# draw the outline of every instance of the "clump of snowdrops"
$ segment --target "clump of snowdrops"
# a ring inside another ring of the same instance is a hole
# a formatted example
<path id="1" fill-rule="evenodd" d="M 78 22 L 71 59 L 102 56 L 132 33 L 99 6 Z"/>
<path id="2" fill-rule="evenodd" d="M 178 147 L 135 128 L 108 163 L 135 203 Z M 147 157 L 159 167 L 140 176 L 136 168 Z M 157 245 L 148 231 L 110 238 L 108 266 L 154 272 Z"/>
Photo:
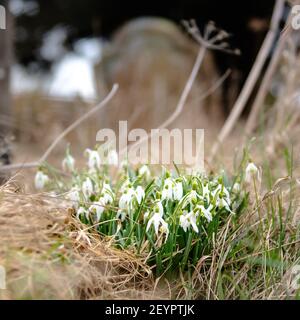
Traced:
<path id="1" fill-rule="evenodd" d="M 143 165 L 137 168 L 131 168 L 125 161 L 118 167 L 118 154 L 113 150 L 106 152 L 105 158 L 101 149 L 86 149 L 87 166 L 80 170 L 76 168 L 75 161 L 68 148 L 65 157 L 62 162 L 62 168 L 67 176 L 59 174 L 57 170 L 45 165 L 40 168 L 35 177 L 35 185 L 37 189 L 49 188 L 57 194 L 62 194 L 69 202 L 74 214 L 79 220 L 95 229 L 102 235 L 106 237 L 118 248 L 132 251 L 136 254 L 145 258 L 145 262 L 154 267 L 158 275 L 179 270 L 187 270 L 194 267 L 202 256 L 210 253 L 215 235 L 220 227 L 230 215 L 234 217 L 240 214 L 247 195 L 241 191 L 239 177 L 231 181 L 224 174 L 217 176 L 207 176 L 201 173 L 190 174 L 179 170 L 175 165 L 173 172 L 162 167 L 158 174 L 154 174 L 148 165 Z M 246 169 L 245 179 L 249 182 L 260 173 L 253 163 L 249 163 Z M 115 175 L 110 174 L 111 167 L 115 167 Z"/>

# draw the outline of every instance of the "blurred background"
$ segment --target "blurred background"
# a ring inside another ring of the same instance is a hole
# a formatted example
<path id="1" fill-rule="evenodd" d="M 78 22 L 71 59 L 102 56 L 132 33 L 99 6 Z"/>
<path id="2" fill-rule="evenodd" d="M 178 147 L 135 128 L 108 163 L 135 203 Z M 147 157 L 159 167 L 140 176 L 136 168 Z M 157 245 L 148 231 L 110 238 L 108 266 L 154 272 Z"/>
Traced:
<path id="1" fill-rule="evenodd" d="M 116 128 L 117 120 L 128 120 L 131 128 L 144 128 L 148 130 L 157 127 L 174 109 L 193 66 L 199 46 L 188 34 L 181 22 L 185 19 L 195 19 L 201 32 L 209 21 L 214 21 L 216 25 L 231 34 L 227 46 L 233 50 L 240 49 L 240 55 L 218 51 L 208 53 L 189 97 L 186 109 L 173 126 L 184 128 L 204 128 L 206 141 L 212 142 L 229 112 L 245 82 L 268 30 L 274 6 L 274 0 L 225 1 L 207 0 L 185 0 L 137 2 L 109 0 L 46 0 L 1 0 L 0 4 L 6 8 L 6 30 L 0 30 L 0 105 L 1 155 L 2 163 L 15 162 L 24 162 L 37 159 L 59 133 L 98 102 L 105 97 L 115 82 L 119 83 L 121 89 L 108 107 L 67 137 L 66 141 L 55 152 L 52 161 L 56 161 L 55 155 L 64 152 L 67 142 L 71 141 L 74 153 L 95 144 L 95 133 L 102 128 Z M 229 69 L 230 74 L 219 88 L 204 100 L 200 97 Z M 281 20 L 281 29 L 289 11 L 287 4 Z M 278 84 L 275 80 L 271 93 L 276 97 Z M 243 116 L 248 115 L 252 97 L 250 98 Z"/>

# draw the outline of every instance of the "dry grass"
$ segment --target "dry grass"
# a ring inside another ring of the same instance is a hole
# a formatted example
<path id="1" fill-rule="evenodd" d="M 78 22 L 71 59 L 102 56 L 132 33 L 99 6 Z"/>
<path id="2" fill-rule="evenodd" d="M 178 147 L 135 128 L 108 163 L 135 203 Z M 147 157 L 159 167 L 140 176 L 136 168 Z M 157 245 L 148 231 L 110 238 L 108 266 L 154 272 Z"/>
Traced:
<path id="1" fill-rule="evenodd" d="M 1 292 L 1 298 L 8 299 L 122 299 L 168 298 L 167 293 L 154 288 L 155 284 L 150 270 L 143 262 L 129 252 L 116 250 L 107 242 L 72 217 L 71 212 L 66 209 L 67 205 L 47 195 L 28 195 L 19 191 L 12 183 L 1 188 L 0 195 L 1 199 L 0 208 L 0 264 L 6 267 L 7 273 L 7 290 Z"/>

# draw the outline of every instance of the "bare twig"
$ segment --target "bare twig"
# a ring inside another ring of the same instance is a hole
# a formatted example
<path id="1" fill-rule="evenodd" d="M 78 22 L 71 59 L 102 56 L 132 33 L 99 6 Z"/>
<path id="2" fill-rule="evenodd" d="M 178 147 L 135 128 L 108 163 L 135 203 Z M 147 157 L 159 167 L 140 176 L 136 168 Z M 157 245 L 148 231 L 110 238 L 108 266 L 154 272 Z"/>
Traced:
<path id="1" fill-rule="evenodd" d="M 246 128 L 246 134 L 249 135 L 253 132 L 257 118 L 259 112 L 262 107 L 270 85 L 272 77 L 277 67 L 283 50 L 285 46 L 288 35 L 291 31 L 290 22 L 290 17 L 287 21 L 284 33 L 282 33 L 277 46 L 273 55 L 271 61 L 265 74 L 261 85 L 258 93 L 251 109 L 251 111 L 247 121 Z"/>
<path id="2" fill-rule="evenodd" d="M 63 138 L 95 113 L 103 108 L 113 97 L 118 89 L 118 85 L 116 84 L 115 83 L 112 89 L 109 94 L 105 97 L 106 98 L 89 111 L 74 122 L 59 135 L 48 148 L 45 152 L 40 159 L 34 162 L 25 163 L 2 166 L 0 168 L 0 172 L 2 172 L 21 169 L 25 169 L 37 167 L 41 165 L 46 160 L 57 145 Z"/>
<path id="3" fill-rule="evenodd" d="M 247 102 L 261 72 L 265 62 L 273 44 L 276 37 L 276 32 L 278 29 L 279 24 L 284 8 L 284 0 L 277 0 L 275 5 L 270 27 L 269 31 L 260 50 L 253 67 L 241 92 L 229 116 L 220 132 L 216 142 L 213 146 L 209 160 L 212 161 L 214 158 L 219 148 L 219 147 L 231 132 L 235 124 L 242 112 Z"/>

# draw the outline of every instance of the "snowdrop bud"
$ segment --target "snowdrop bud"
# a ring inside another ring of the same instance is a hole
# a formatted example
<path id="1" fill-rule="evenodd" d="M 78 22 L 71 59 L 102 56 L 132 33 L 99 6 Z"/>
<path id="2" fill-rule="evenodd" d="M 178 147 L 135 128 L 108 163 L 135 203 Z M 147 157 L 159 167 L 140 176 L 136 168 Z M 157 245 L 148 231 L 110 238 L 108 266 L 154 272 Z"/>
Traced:
<path id="1" fill-rule="evenodd" d="M 88 199 L 93 193 L 93 186 L 92 182 L 90 178 L 85 178 L 87 179 L 83 182 L 82 187 L 82 191 L 86 199 Z"/>
<path id="2" fill-rule="evenodd" d="M 143 165 L 141 168 L 140 167 L 138 172 L 140 176 L 145 176 L 147 180 L 151 175 L 150 171 L 147 165 Z"/>
<path id="3" fill-rule="evenodd" d="M 136 189 L 136 197 L 139 205 L 140 204 L 141 204 L 142 201 L 145 196 L 145 194 L 144 189 L 140 186 L 139 185 Z"/>
<path id="4" fill-rule="evenodd" d="M 111 150 L 111 152 L 110 150 L 107 157 L 107 161 L 108 165 L 114 166 L 117 167 L 118 165 L 118 154 L 115 150 Z"/>
<path id="5" fill-rule="evenodd" d="M 121 161 L 120 166 L 123 170 L 127 170 L 128 166 L 128 162 L 127 159 L 125 159 Z"/>
<path id="6" fill-rule="evenodd" d="M 190 192 L 190 196 L 189 196 L 193 204 L 197 203 L 198 197 L 198 195 L 196 191 L 195 190 L 191 190 Z"/>
<path id="7" fill-rule="evenodd" d="M 89 213 L 84 207 L 80 207 L 77 211 L 76 217 L 79 219 L 81 216 L 85 216 L 87 220 L 88 218 L 89 220 Z"/>
<path id="8" fill-rule="evenodd" d="M 181 182 L 177 182 L 175 185 L 173 192 L 174 192 L 174 199 L 180 201 L 182 199 L 183 195 L 183 189 L 182 184 Z"/>
<path id="9" fill-rule="evenodd" d="M 66 198 L 71 201 L 73 202 L 73 207 L 77 208 L 78 206 L 79 201 L 80 203 L 80 197 L 79 190 L 76 188 L 72 188 L 68 194 L 67 194 Z"/>
<path id="10" fill-rule="evenodd" d="M 155 233 L 158 237 L 159 226 L 161 225 L 163 228 L 163 234 L 164 232 L 167 236 L 168 234 L 168 224 L 164 221 L 163 217 L 164 211 L 161 202 L 158 202 L 154 208 L 154 212 L 152 217 L 149 220 L 146 229 L 147 233 L 152 225 L 153 225 Z"/>
<path id="11" fill-rule="evenodd" d="M 38 190 L 40 190 L 44 188 L 45 186 L 49 181 L 49 177 L 41 171 L 40 170 L 36 173 L 35 180 L 35 188 Z"/>
<path id="12" fill-rule="evenodd" d="M 187 218 L 187 212 L 184 212 L 180 217 L 180 226 L 183 228 L 184 232 L 187 232 L 188 227 L 189 229 L 190 224 Z"/>
<path id="13" fill-rule="evenodd" d="M 235 193 L 239 193 L 241 189 L 240 184 L 236 182 L 236 184 L 235 182 L 232 188 L 232 191 Z"/>
<path id="14" fill-rule="evenodd" d="M 252 184 L 253 179 L 257 179 L 260 180 L 260 175 L 259 170 L 254 163 L 250 162 L 247 166 L 246 168 L 245 175 L 245 182 L 250 184 L 251 182 Z"/>
<path id="15" fill-rule="evenodd" d="M 62 162 L 62 167 L 64 171 L 68 171 L 73 172 L 75 167 L 75 159 L 69 154 L 68 153 Z"/>
<path id="16" fill-rule="evenodd" d="M 109 184 L 105 183 L 103 184 L 102 193 L 102 199 L 104 200 L 105 204 L 112 203 L 113 203 L 113 193 L 111 188 Z"/>
<path id="17" fill-rule="evenodd" d="M 99 153 L 97 151 L 89 149 L 86 149 L 85 153 L 88 157 L 88 166 L 90 170 L 90 171 L 94 171 L 100 169 L 101 163 L 101 159 Z"/>
<path id="18" fill-rule="evenodd" d="M 162 192 L 162 200 L 172 200 L 173 196 L 173 183 L 171 179 L 169 178 L 167 178 L 164 183 L 163 189 Z"/>
<path id="19" fill-rule="evenodd" d="M 98 223 L 101 219 L 103 213 L 105 209 L 104 205 L 103 201 L 104 203 L 103 199 L 100 199 L 99 202 L 95 202 L 94 204 L 90 206 L 89 211 L 90 212 L 96 214 L 96 220 Z"/>

